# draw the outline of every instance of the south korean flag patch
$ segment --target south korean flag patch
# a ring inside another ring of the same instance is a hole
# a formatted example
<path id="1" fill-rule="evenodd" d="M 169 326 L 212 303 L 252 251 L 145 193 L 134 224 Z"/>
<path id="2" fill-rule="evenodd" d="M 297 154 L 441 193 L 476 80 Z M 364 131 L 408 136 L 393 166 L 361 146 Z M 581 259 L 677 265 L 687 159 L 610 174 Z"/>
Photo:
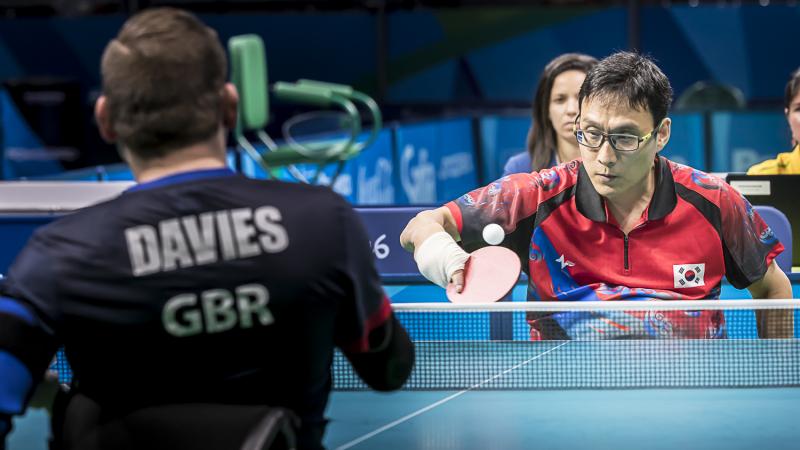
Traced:
<path id="1" fill-rule="evenodd" d="M 705 263 L 698 263 L 696 264 L 689 264 L 673 265 L 674 284 L 674 288 L 688 288 L 700 286 L 704 286 Z"/>

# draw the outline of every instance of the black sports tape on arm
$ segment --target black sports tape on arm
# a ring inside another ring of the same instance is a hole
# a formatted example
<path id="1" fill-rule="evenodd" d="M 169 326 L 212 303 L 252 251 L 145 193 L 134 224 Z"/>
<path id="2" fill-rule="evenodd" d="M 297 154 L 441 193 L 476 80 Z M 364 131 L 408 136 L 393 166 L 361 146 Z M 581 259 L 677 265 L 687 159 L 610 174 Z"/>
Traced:
<path id="1" fill-rule="evenodd" d="M 35 326 L 30 325 L 22 319 L 12 315 L 0 313 L 0 349 L 8 352 L 20 360 L 30 371 L 34 379 L 38 380 L 44 373 L 48 367 L 57 349 L 57 344 L 54 338 Z"/>

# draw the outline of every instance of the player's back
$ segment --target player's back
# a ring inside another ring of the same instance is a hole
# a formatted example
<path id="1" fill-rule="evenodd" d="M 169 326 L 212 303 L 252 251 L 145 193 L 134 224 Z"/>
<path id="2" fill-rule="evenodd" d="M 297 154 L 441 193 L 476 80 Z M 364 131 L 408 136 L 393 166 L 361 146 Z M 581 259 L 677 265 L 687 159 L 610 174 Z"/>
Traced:
<path id="1" fill-rule="evenodd" d="M 335 339 L 339 345 L 350 339 L 341 322 L 353 308 L 351 272 L 363 268 L 377 291 L 381 290 L 373 265 L 354 262 L 352 249 L 367 248 L 366 238 L 351 208 L 337 195 L 326 188 L 225 176 L 147 186 L 124 193 L 119 198 L 65 217 L 37 233 L 29 246 L 27 265 L 41 263 L 41 277 L 59 281 L 50 287 L 35 288 L 34 302 L 65 345 L 80 390 L 107 407 L 129 408 L 152 403 L 192 401 L 286 405 L 303 414 L 321 415 L 330 382 L 328 371 Z"/>

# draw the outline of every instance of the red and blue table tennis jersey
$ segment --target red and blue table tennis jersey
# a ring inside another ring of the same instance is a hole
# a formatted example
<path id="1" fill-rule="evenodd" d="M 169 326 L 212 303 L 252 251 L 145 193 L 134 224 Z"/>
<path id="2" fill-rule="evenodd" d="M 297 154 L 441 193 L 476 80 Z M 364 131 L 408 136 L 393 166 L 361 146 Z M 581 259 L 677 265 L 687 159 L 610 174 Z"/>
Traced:
<path id="1" fill-rule="evenodd" d="M 549 301 L 714 299 L 719 297 L 723 276 L 736 288 L 744 288 L 763 278 L 770 263 L 784 249 L 771 230 L 738 192 L 718 178 L 658 156 L 655 164 L 656 182 L 654 194 L 637 227 L 625 235 L 608 211 L 605 201 L 594 189 L 580 159 L 538 172 L 509 175 L 446 204 L 453 214 L 465 248 L 472 250 L 484 245 L 481 234 L 484 226 L 493 222 L 501 225 L 508 235 L 503 243 L 519 255 L 529 276 L 528 299 Z M 681 334 L 687 337 L 718 337 L 724 334 L 722 314 L 707 312 L 698 316 L 676 315 L 670 318 L 660 314 L 658 322 L 648 319 L 643 326 L 648 335 Z M 581 326 L 566 319 L 559 323 L 570 337 L 582 336 Z M 548 333 L 543 324 L 532 318 L 532 338 L 537 339 Z M 614 321 L 607 332 L 614 334 L 619 328 Z"/>

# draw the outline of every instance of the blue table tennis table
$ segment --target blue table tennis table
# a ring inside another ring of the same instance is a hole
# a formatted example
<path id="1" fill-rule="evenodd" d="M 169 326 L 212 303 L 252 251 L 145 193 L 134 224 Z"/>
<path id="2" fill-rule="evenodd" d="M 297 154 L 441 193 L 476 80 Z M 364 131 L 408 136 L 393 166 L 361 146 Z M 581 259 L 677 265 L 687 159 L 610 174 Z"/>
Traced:
<path id="1" fill-rule="evenodd" d="M 454 382 L 456 389 L 408 390 L 387 394 L 364 391 L 334 391 L 328 408 L 329 426 L 324 442 L 329 449 L 570 449 L 800 449 L 800 393 L 798 364 L 800 345 L 797 341 L 728 340 L 724 341 L 633 341 L 578 342 L 570 341 L 487 343 L 440 343 L 418 349 L 424 357 L 408 384 L 430 384 Z M 466 378 L 454 381 L 449 367 L 461 358 L 458 368 L 474 367 Z M 606 358 L 610 353 L 629 356 L 620 361 Z M 636 358 L 637 350 L 640 355 L 662 354 L 663 358 Z M 426 379 L 413 379 L 421 369 Z M 442 378 L 429 379 L 431 373 L 438 373 Z M 611 353 L 604 345 L 618 346 Z M 475 363 L 465 366 L 463 357 Z"/>
<path id="2" fill-rule="evenodd" d="M 800 447 L 800 430 L 796 424 L 800 406 L 800 391 L 796 388 L 679 390 L 675 389 L 634 390 L 532 391 L 469 392 L 460 396 L 461 391 L 404 392 L 384 395 L 367 392 L 336 392 L 331 396 L 328 430 L 324 443 L 331 449 L 457 449 L 461 450 L 486 449 L 660 449 L 732 450 L 741 449 L 796 449 Z"/>
<path id="3" fill-rule="evenodd" d="M 593 448 L 599 449 L 654 448 L 728 449 L 749 448 L 778 449 L 800 449 L 800 427 L 793 424 L 800 416 L 800 396 L 799 381 L 761 385 L 720 385 L 715 387 L 639 386 L 618 385 L 601 388 L 515 386 L 484 390 L 467 385 L 451 388 L 443 384 L 427 390 L 412 390 L 386 394 L 363 391 L 336 391 L 332 394 L 328 415 L 331 420 L 324 443 L 330 448 L 391 449 Z M 367 224 L 377 264 L 386 283 L 386 289 L 393 302 L 445 302 L 443 291 L 421 280 L 408 253 L 400 249 L 397 236 L 414 210 L 370 208 L 359 211 Z M 498 384 L 538 367 L 565 368 L 576 367 L 574 342 L 535 358 L 518 368 L 507 370 L 546 350 L 530 348 L 534 353 L 517 361 L 504 356 L 497 359 L 511 364 L 507 367 L 487 366 L 491 369 L 470 380 L 474 385 L 497 375 L 491 383 Z M 34 228 L 52 220 L 54 214 L 9 214 L 0 217 L 4 233 L 0 263 L 1 274 Z M 41 411 L 31 411 L 26 418 L 17 421 L 17 428 L 9 442 L 9 449 L 43 449 L 47 418 Z M 500 314 L 487 325 L 486 339 L 521 339 L 516 334 L 520 327 L 508 327 L 507 315 Z M 693 377 L 704 373 L 724 378 L 738 374 L 737 367 L 711 367 L 708 371 L 692 372 Z M 738 291 L 724 283 L 721 298 L 749 298 L 747 291 Z M 526 286 L 522 282 L 514 290 L 513 301 L 524 301 Z M 794 295 L 800 297 L 800 273 L 791 273 Z M 498 350 L 487 354 L 505 355 L 509 347 L 504 343 Z M 447 363 L 441 362 L 436 371 L 449 376 Z M 732 346 L 720 354 L 736 355 L 741 350 Z M 472 355 L 476 367 L 487 367 L 484 360 Z M 758 342 L 762 353 L 768 350 L 769 341 Z M 449 353 L 456 355 L 464 351 L 456 346 Z M 548 363 L 560 357 L 563 363 L 556 365 Z"/>

